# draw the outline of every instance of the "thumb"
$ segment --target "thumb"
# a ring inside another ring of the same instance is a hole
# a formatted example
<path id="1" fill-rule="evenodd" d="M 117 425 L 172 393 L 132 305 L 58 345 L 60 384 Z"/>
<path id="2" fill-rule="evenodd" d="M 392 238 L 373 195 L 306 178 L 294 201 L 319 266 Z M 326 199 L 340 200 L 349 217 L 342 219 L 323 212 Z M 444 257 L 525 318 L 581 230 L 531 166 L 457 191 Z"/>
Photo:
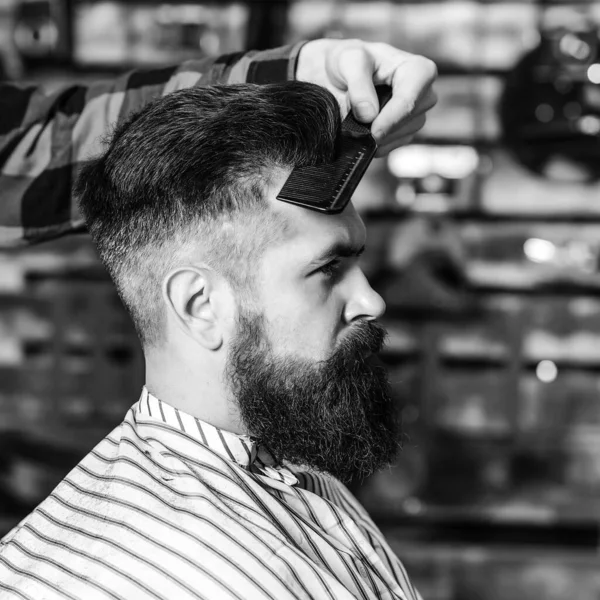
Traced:
<path id="1" fill-rule="evenodd" d="M 362 46 L 352 46 L 341 51 L 338 57 L 338 66 L 340 78 L 347 88 L 347 95 L 351 110 L 358 121 L 365 123 L 371 123 L 379 112 L 379 104 L 373 81 L 375 67 L 373 58 Z"/>

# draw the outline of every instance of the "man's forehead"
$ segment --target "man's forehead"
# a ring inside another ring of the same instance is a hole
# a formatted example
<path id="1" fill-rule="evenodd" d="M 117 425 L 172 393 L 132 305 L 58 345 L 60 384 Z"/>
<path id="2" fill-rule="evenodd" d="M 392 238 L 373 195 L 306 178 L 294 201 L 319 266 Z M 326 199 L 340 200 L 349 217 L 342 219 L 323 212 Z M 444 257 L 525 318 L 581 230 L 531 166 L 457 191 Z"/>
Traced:
<path id="1" fill-rule="evenodd" d="M 343 211 L 337 214 L 327 214 L 312 210 L 296 205 L 277 200 L 276 195 L 286 179 L 287 173 L 283 172 L 274 179 L 268 190 L 267 199 L 273 212 L 284 219 L 288 223 L 289 234 L 286 241 L 310 246 L 316 249 L 337 242 L 353 245 L 361 245 L 365 243 L 365 226 L 353 205 L 350 201 Z"/>

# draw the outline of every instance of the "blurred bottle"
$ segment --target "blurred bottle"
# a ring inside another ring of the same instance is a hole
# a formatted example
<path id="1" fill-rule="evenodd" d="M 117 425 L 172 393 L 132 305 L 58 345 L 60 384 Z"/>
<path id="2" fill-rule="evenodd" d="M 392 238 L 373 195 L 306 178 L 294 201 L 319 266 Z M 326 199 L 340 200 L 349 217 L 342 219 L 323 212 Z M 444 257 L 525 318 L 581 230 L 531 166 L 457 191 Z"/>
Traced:
<path id="1" fill-rule="evenodd" d="M 70 52 L 68 16 L 65 4 L 62 0 L 21 0 L 16 5 L 14 12 L 14 25 L 13 36 L 14 44 L 25 66 L 30 67 L 46 66 L 65 62 L 70 59 Z"/>

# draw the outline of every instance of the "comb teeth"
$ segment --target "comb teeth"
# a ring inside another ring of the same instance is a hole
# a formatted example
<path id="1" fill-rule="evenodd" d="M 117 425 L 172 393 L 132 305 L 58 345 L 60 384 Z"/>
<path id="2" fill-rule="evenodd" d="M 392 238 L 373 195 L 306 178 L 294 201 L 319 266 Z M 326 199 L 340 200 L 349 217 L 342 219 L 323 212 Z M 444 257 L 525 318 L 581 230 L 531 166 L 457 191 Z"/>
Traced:
<path id="1" fill-rule="evenodd" d="M 364 174 L 372 159 L 376 150 L 375 143 L 370 144 L 368 138 L 364 140 L 349 138 L 344 140 L 342 153 L 334 162 L 314 167 L 307 167 L 293 170 L 277 197 L 278 199 L 318 210 L 334 213 L 342 211 L 347 202 L 343 201 L 353 193 Z"/>
<path id="2" fill-rule="evenodd" d="M 370 132 L 370 128 L 356 121 L 350 112 L 342 124 L 342 136 L 341 151 L 333 162 L 311 167 L 294 168 L 278 195 L 276 199 L 326 213 L 339 213 L 344 209 L 373 158 L 378 147 Z M 378 86 L 377 90 L 382 108 L 392 94 L 390 86 Z"/>

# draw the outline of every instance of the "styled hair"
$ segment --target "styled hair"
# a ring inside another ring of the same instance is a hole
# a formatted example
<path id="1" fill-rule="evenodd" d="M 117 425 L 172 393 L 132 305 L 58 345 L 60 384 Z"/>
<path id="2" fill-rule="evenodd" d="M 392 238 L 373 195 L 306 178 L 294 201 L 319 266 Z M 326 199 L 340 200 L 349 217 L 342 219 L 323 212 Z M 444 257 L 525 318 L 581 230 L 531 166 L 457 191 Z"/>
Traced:
<path id="1" fill-rule="evenodd" d="M 75 194 L 92 238 L 145 347 L 159 342 L 163 337 L 165 309 L 160 288 L 165 275 L 194 251 L 202 250 L 202 260 L 227 280 L 240 302 L 251 302 L 256 295 L 255 280 L 256 266 L 266 249 L 285 240 L 288 232 L 286 221 L 270 210 L 265 193 L 272 176 L 280 169 L 317 165 L 332 160 L 337 150 L 341 119 L 339 107 L 333 95 L 324 88 L 303 81 L 266 85 L 246 84 L 192 88 L 171 93 L 151 103 L 116 127 L 102 155 L 83 166 L 75 184 Z"/>

